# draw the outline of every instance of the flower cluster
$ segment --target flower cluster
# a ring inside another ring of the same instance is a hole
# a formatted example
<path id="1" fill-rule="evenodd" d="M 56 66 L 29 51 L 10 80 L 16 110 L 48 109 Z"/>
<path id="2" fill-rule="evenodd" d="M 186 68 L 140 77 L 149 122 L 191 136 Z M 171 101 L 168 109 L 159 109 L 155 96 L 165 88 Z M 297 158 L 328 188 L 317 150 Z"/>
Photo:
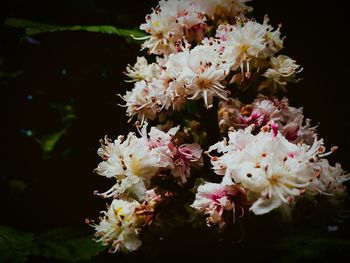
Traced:
<path id="1" fill-rule="evenodd" d="M 245 13 L 249 12 L 253 9 L 246 5 L 247 0 L 211 0 L 207 1 L 195 0 L 176 0 L 172 1 L 168 0 L 161 0 L 157 8 L 154 9 L 152 13 L 146 16 L 146 22 L 139 27 L 150 35 L 144 38 L 146 40 L 141 47 L 148 49 L 150 54 L 162 55 L 166 56 L 170 54 L 178 51 L 179 46 L 183 40 L 199 43 L 203 40 L 205 35 L 211 30 L 213 21 L 220 19 L 224 22 L 230 19 L 234 19 L 239 16 L 243 16 Z"/>
<path id="2" fill-rule="evenodd" d="M 305 119 L 304 121 L 303 109 L 290 106 L 287 97 L 280 100 L 276 98 L 268 98 L 260 95 L 252 104 L 242 104 L 238 99 L 230 99 L 226 101 L 221 101 L 219 104 L 218 114 L 219 126 L 221 133 L 226 133 L 229 128 L 241 129 L 249 126 L 253 127 L 254 132 L 258 132 L 267 125 L 269 125 L 275 130 L 280 131 L 287 140 L 294 143 L 302 142 L 309 144 L 313 142 L 316 127 L 310 127 L 310 119 Z"/>
<path id="3" fill-rule="evenodd" d="M 149 64 L 144 57 L 138 57 L 135 66 L 127 66 L 126 75 L 135 83 L 133 90 L 129 91 L 122 97 L 129 117 L 137 116 L 141 122 L 146 119 L 154 120 L 162 110 L 182 110 L 187 100 L 195 100 L 203 98 L 205 106 L 210 109 L 213 105 L 213 98 L 217 97 L 221 100 L 228 100 L 230 93 L 229 88 L 247 89 L 249 87 L 253 89 L 274 91 L 280 88 L 284 89 L 288 82 L 297 82 L 296 74 L 301 71 L 300 66 L 296 64 L 296 61 L 284 55 L 274 55 L 283 48 L 283 40 L 278 27 L 275 31 L 272 26 L 267 23 L 269 18 L 265 17 L 263 24 L 247 19 L 237 19 L 235 24 L 221 24 L 217 29 L 214 36 L 205 37 L 196 45 L 192 45 L 186 40 L 178 43 L 176 50 L 169 53 L 164 57 L 157 57 L 157 62 Z M 177 0 L 171 3 L 182 3 Z"/>
<path id="4" fill-rule="evenodd" d="M 297 75 L 302 69 L 293 59 L 280 53 L 284 45 L 279 26 L 275 28 L 270 24 L 267 15 L 261 23 L 246 17 L 252 8 L 245 4 L 250 0 L 161 0 L 156 8 L 146 16 L 146 22 L 139 27 L 149 34 L 143 39 L 142 49 L 147 49 L 149 54 L 155 56 L 152 63 L 144 57 L 138 57 L 135 65 L 127 65 L 125 73 L 134 87 L 121 96 L 130 122 L 135 116 L 139 136 L 132 132 L 113 141 L 106 137 L 102 142 L 98 153 L 103 160 L 96 169 L 96 173 L 113 180 L 113 187 L 102 193 L 95 191 L 97 196 L 113 199 L 98 223 L 88 220 L 89 224 L 95 228 L 97 240 L 110 248 L 110 252 L 137 250 L 141 244 L 141 234 L 152 225 L 161 225 L 162 213 L 172 211 L 174 216 L 179 205 L 188 208 L 186 216 L 192 214 L 205 216 L 207 226 L 217 225 L 222 231 L 228 224 L 238 222 L 242 217 L 265 214 L 279 208 L 292 209 L 299 200 L 323 195 L 330 198 L 344 195 L 346 191 L 344 183 L 350 179 L 350 175 L 342 169 L 340 164 L 331 165 L 326 157 L 338 148 L 333 146 L 327 153 L 323 140 L 318 138 L 316 126 L 311 126 L 311 120 L 304 117 L 303 109 L 290 106 L 287 98 L 278 95 L 284 92 L 288 83 L 300 81 Z M 228 134 L 228 138 L 210 138 L 218 142 L 208 148 L 206 134 L 214 134 L 216 123 L 222 135 Z M 207 149 L 208 165 L 214 172 L 208 176 L 208 170 L 201 169 L 204 165 L 201 148 Z M 204 100 L 204 110 L 209 113 L 200 114 L 198 110 L 201 106 L 188 101 Z M 217 109 L 217 122 L 209 117 Z M 148 130 L 148 122 L 152 122 L 152 127 Z M 193 168 L 199 168 L 197 173 L 193 173 Z"/>
<path id="5" fill-rule="evenodd" d="M 349 175 L 345 174 L 339 164 L 334 167 L 329 165 L 328 161 L 322 158 L 330 153 L 324 153 L 323 140 L 317 140 L 316 135 L 311 146 L 304 143 L 295 143 L 288 141 L 286 137 L 278 130 L 266 126 L 256 134 L 252 134 L 254 127 L 253 125 L 237 131 L 229 131 L 228 140 L 225 139 L 211 146 L 208 150 L 209 154 L 214 151 L 221 156 L 210 155 L 213 168 L 216 174 L 223 176 L 221 187 L 238 186 L 243 189 L 240 193 L 246 193 L 246 199 L 252 203 L 249 209 L 256 215 L 264 214 L 283 205 L 290 205 L 297 199 L 305 195 L 326 194 L 340 193 L 344 191 L 343 182 L 349 179 Z M 193 205 L 197 209 L 196 203 L 204 202 L 200 190 Z M 218 194 L 218 189 L 213 189 L 209 194 L 213 195 Z M 332 147 L 331 152 L 336 149 Z"/>
<path id="6" fill-rule="evenodd" d="M 190 144 L 186 143 L 179 145 L 176 144 L 176 134 L 179 130 L 179 127 L 175 127 L 165 132 L 155 127 L 151 127 L 150 131 L 147 133 L 147 123 L 139 130 L 140 138 L 133 133 L 129 133 L 127 137 L 119 136 L 114 142 L 107 138 L 101 141 L 101 148 L 98 149 L 98 153 L 103 160 L 95 170 L 97 174 L 115 180 L 115 184 L 107 192 L 99 193 L 96 189 L 95 194 L 103 198 L 113 198 L 112 203 L 98 225 L 94 225 L 96 231 L 96 235 L 100 237 L 99 241 L 106 245 L 109 243 L 115 252 L 120 248 L 124 250 L 135 250 L 141 243 L 138 237 L 138 233 L 151 222 L 150 219 L 154 217 L 155 209 L 164 197 L 157 194 L 158 188 L 152 181 L 153 178 L 168 174 L 179 184 L 185 184 L 190 174 L 191 167 L 200 167 L 202 163 L 202 150 L 200 146 L 194 143 Z M 147 217 L 142 213 L 147 210 Z M 166 191 L 165 196 L 172 195 Z"/>
<path id="7" fill-rule="evenodd" d="M 137 250 L 142 243 L 139 237 L 142 230 L 146 227 L 151 224 L 156 214 L 156 208 L 162 201 L 162 197 L 156 194 L 153 189 L 147 191 L 145 195 L 144 200 L 142 203 L 132 199 L 114 199 L 110 205 L 107 205 L 107 211 L 102 211 L 99 224 L 95 224 L 93 220 L 87 220 L 87 223 L 94 227 L 96 231 L 97 242 L 102 242 L 103 245 L 110 246 L 110 252 L 114 253 L 120 250 L 125 252 Z"/>

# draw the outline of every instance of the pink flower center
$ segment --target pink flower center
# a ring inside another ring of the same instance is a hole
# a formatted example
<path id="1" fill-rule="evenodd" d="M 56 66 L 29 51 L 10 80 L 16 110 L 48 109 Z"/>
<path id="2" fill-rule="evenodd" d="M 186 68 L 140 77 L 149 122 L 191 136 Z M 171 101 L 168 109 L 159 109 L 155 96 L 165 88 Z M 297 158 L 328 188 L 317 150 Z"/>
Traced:
<path id="1" fill-rule="evenodd" d="M 217 192 L 211 195 L 211 197 L 210 197 L 213 201 L 218 202 L 218 200 L 227 195 L 227 191 L 223 189 L 223 190 Z"/>

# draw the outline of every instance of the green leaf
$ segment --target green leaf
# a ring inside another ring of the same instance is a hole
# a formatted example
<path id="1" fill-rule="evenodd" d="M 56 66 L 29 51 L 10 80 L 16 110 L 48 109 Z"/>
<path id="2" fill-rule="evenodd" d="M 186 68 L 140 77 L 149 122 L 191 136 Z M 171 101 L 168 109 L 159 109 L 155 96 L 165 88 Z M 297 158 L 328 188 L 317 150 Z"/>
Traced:
<path id="1" fill-rule="evenodd" d="M 36 141 L 40 144 L 44 154 L 44 159 L 47 159 L 50 155 L 50 154 L 53 150 L 55 146 L 61 137 L 65 134 L 66 134 L 68 127 L 65 127 L 60 130 L 56 132 L 44 136 L 39 139 L 36 139 Z"/>
<path id="2" fill-rule="evenodd" d="M 26 262 L 28 257 L 32 252 L 35 248 L 35 244 L 33 242 L 34 236 L 32 233 L 28 233 L 16 230 L 10 227 L 4 226 L 0 226 L 0 262 L 10 262 L 17 263 Z"/>
<path id="3" fill-rule="evenodd" d="M 79 25 L 67 26 L 41 23 L 29 20 L 24 19 L 12 18 L 7 18 L 3 25 L 18 28 L 24 28 L 27 36 L 44 33 L 63 31 L 83 31 L 99 33 L 117 35 L 117 36 L 131 38 L 132 36 L 137 37 L 143 37 L 147 35 L 143 32 L 138 30 L 127 29 L 123 29 L 119 28 L 109 25 Z"/>
<path id="4" fill-rule="evenodd" d="M 58 228 L 45 233 L 36 237 L 37 245 L 37 249 L 34 254 L 49 258 L 54 258 L 71 262 L 84 261 L 90 260 L 92 257 L 96 256 L 106 249 L 98 243 L 93 242 L 93 235 L 87 234 L 85 230 L 77 228 Z"/>
<path id="5" fill-rule="evenodd" d="M 50 156 L 55 147 L 59 141 L 68 131 L 71 126 L 73 121 L 76 117 L 76 115 L 73 106 L 72 106 L 68 104 L 57 103 L 53 103 L 52 106 L 55 110 L 59 112 L 61 117 L 62 127 L 58 130 L 52 133 L 43 136 L 39 136 L 35 139 L 41 146 L 44 155 L 44 159 L 48 159 Z"/>

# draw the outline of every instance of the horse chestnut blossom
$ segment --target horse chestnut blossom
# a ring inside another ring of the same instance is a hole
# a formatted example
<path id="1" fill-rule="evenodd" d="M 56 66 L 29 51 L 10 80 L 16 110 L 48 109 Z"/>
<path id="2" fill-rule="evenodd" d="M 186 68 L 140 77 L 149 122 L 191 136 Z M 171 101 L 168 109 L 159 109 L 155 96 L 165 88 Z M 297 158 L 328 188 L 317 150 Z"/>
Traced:
<path id="1" fill-rule="evenodd" d="M 178 147 L 177 152 L 174 156 L 173 159 L 175 168 L 171 170 L 172 176 L 176 177 L 180 179 L 181 183 L 185 184 L 190 176 L 190 170 L 191 166 L 195 166 L 199 167 L 203 165 L 202 152 L 202 151 L 201 147 L 197 144 L 183 144 L 179 147 Z"/>
<path id="2" fill-rule="evenodd" d="M 220 141 L 209 148 L 208 152 L 216 151 L 222 156 L 211 156 L 213 168 L 216 173 L 224 176 L 224 181 L 241 185 L 247 192 L 249 199 L 253 202 L 250 210 L 257 215 L 264 214 L 283 205 L 289 205 L 296 199 L 304 195 L 306 191 L 311 191 L 311 195 L 317 192 L 325 193 L 324 189 L 330 187 L 331 184 L 333 189 L 342 189 L 341 183 L 349 179 L 349 175 L 345 175 L 339 166 L 335 168 L 331 168 L 321 157 L 328 155 L 324 152 L 323 141 L 315 138 L 313 144 L 309 145 L 302 143 L 295 144 L 290 142 L 278 131 L 262 129 L 257 135 L 252 134 L 253 126 L 250 126 L 243 130 L 229 131 L 229 140 Z M 342 175 L 342 179 L 338 180 L 334 180 L 334 174 Z M 322 167 L 321 172 L 318 167 Z"/>
<path id="3" fill-rule="evenodd" d="M 160 103 L 158 100 L 159 97 L 162 96 L 162 90 L 158 89 L 155 89 L 149 85 L 146 81 L 142 80 L 142 81 L 135 82 L 135 88 L 131 91 L 127 91 L 125 95 L 121 97 L 125 101 L 125 105 L 119 105 L 127 108 L 127 114 L 130 118 L 129 122 L 135 115 L 141 120 L 141 125 L 146 119 L 153 120 L 156 118 L 158 110 Z"/>
<path id="4" fill-rule="evenodd" d="M 183 0 L 175 0 L 173 1 L 161 0 L 157 8 L 153 9 L 153 13 L 146 15 L 146 22 L 139 27 L 150 35 L 139 39 L 146 40 L 142 45 L 143 49 L 147 48 L 150 54 L 162 55 L 167 56 L 178 51 L 178 44 L 184 39 L 189 42 L 195 41 L 199 43 L 203 40 L 205 35 L 210 29 L 208 20 L 215 21 L 217 17 L 223 20 L 238 16 L 242 16 L 253 9 L 245 5 L 246 0 L 218 0 L 211 1 Z"/>
<path id="5" fill-rule="evenodd" d="M 205 107 L 212 108 L 214 96 L 225 101 L 229 98 L 229 93 L 228 83 L 239 85 L 252 79 L 250 86 L 255 83 L 254 79 L 258 77 L 257 90 L 267 89 L 273 91 L 284 88 L 288 82 L 296 82 L 300 80 L 295 75 L 301 71 L 295 60 L 283 55 L 273 56 L 283 48 L 283 39 L 280 35 L 280 26 L 275 30 L 268 24 L 269 20 L 266 16 L 262 25 L 254 20 L 239 20 L 233 25 L 227 24 L 218 26 L 215 37 L 203 38 L 201 42 L 193 47 L 185 41 L 178 44 L 176 52 L 170 53 L 164 58 L 157 57 L 157 63 L 148 64 L 146 59 L 141 56 L 133 67 L 129 65 L 126 69 L 126 75 L 136 82 L 132 91 L 127 91 L 123 99 L 126 103 L 128 117 L 137 116 L 139 121 L 154 120 L 162 110 L 183 110 L 187 100 L 195 100 L 203 98 Z"/>
<path id="6" fill-rule="evenodd" d="M 189 99 L 196 99 L 203 98 L 205 106 L 208 108 L 212 107 L 213 99 L 214 96 L 219 97 L 223 99 L 227 99 L 227 92 L 221 82 L 227 75 L 229 71 L 229 66 L 221 58 L 219 53 L 209 45 L 199 45 L 190 50 L 185 50 L 182 52 L 170 55 L 168 60 L 164 66 L 166 69 L 163 75 L 172 80 L 169 85 L 175 85 L 175 90 L 182 90 L 177 92 L 177 94 L 184 94 Z"/>
<path id="7" fill-rule="evenodd" d="M 254 131 L 259 131 L 267 125 L 269 125 L 280 131 L 288 141 L 295 143 L 303 141 L 305 143 L 312 144 L 315 133 L 315 127 L 311 127 L 310 123 L 310 119 L 305 119 L 303 113 L 303 109 L 291 107 L 287 98 L 280 99 L 274 98 L 270 99 L 264 96 L 260 96 L 254 100 L 254 102 L 250 104 L 242 104 L 238 99 L 230 99 L 227 101 L 221 101 L 219 104 L 218 115 L 219 125 L 221 133 L 226 133 L 229 128 L 242 129 L 252 125 Z"/>
<path id="8" fill-rule="evenodd" d="M 142 243 L 138 237 L 138 230 L 142 224 L 142 218 L 136 214 L 136 210 L 140 205 L 137 201 L 133 200 L 132 201 L 120 200 L 114 199 L 109 207 L 107 211 L 102 212 L 103 216 L 99 224 L 94 225 L 96 232 L 97 242 L 101 242 L 103 245 L 110 246 L 110 252 L 116 252 L 120 250 L 125 251 L 133 251 L 138 249 Z"/>
<path id="9" fill-rule="evenodd" d="M 160 0 L 158 5 L 146 17 L 146 22 L 139 27 L 149 35 L 138 40 L 144 40 L 141 49 L 146 49 L 153 58 L 138 56 L 134 65 L 127 64 L 125 73 L 132 88 L 121 96 L 129 121 L 135 118 L 135 125 L 139 135 L 131 132 L 126 136 L 119 136 L 114 141 L 105 137 L 97 151 L 102 161 L 95 170 L 97 174 L 113 181 L 111 188 L 103 193 L 95 191 L 96 196 L 112 199 L 106 211 L 102 211 L 99 224 L 86 220 L 96 231 L 97 241 L 110 248 L 110 252 L 132 252 L 141 246 L 144 233 L 165 226 L 178 224 L 170 221 L 201 214 L 207 218 L 198 217 L 210 227 L 218 227 L 220 231 L 225 231 L 226 227 L 237 222 L 243 225 L 245 217 L 267 214 L 276 209 L 292 209 L 300 201 L 322 195 L 333 202 L 346 194 L 346 185 L 350 176 L 337 162 L 334 166 L 325 158 L 338 148 L 333 146 L 328 153 L 322 139 L 318 139 L 317 126 L 311 126 L 311 120 L 304 116 L 303 109 L 291 106 L 287 98 L 279 95 L 286 91 L 289 83 L 299 81 L 297 74 L 303 70 L 296 60 L 280 53 L 284 45 L 279 26 L 274 28 L 266 15 L 262 23 L 246 16 L 253 9 L 247 5 L 250 0 Z M 204 103 L 190 103 L 191 100 L 202 100 Z M 203 149 L 208 149 L 206 157 L 202 156 Z M 213 146 L 207 144 L 217 141 Z M 222 138 L 227 132 L 228 138 Z"/>
<path id="10" fill-rule="evenodd" d="M 254 20 L 240 20 L 234 25 L 223 25 L 219 26 L 216 33 L 216 37 L 220 39 L 223 50 L 224 48 L 223 57 L 232 65 L 233 71 L 240 67 L 242 72 L 250 73 L 250 65 L 254 65 L 259 62 L 259 59 L 265 59 L 272 56 L 283 48 L 283 40 L 280 36 L 280 28 L 277 28 L 274 32 L 272 26 L 268 24 L 269 20 L 266 16 L 262 25 Z"/>
<path id="11" fill-rule="evenodd" d="M 344 172 L 342 168 L 340 163 L 338 163 L 334 166 L 330 165 L 327 159 L 320 159 L 313 167 L 317 170 L 316 175 L 317 179 L 310 182 L 308 189 L 311 192 L 316 192 L 327 195 L 331 197 L 335 197 L 344 196 L 346 193 L 346 188 L 343 183 L 350 180 L 350 175 Z"/>
<path id="12" fill-rule="evenodd" d="M 146 22 L 140 26 L 140 29 L 145 31 L 151 35 L 144 38 L 148 40 L 143 43 L 142 47 L 148 49 L 150 54 L 164 55 L 166 56 L 176 51 L 178 41 L 182 41 L 182 38 L 185 37 L 186 31 L 189 32 L 194 29 L 196 35 L 203 35 L 203 31 L 205 27 L 205 16 L 200 11 L 199 6 L 189 1 L 167 1 L 163 0 L 159 2 L 159 6 L 146 16 Z"/>
<path id="13" fill-rule="evenodd" d="M 129 133 L 127 137 L 121 136 L 113 142 L 107 138 L 101 141 L 101 148 L 97 151 L 103 160 L 98 166 L 95 171 L 100 175 L 109 178 L 115 178 L 116 182 L 109 190 L 103 193 L 94 192 L 104 198 L 114 197 L 118 197 L 127 191 L 134 195 L 139 200 L 144 200 L 147 187 L 151 184 L 151 180 L 162 168 L 163 170 L 170 169 L 175 178 L 181 178 L 181 182 L 185 183 L 186 179 L 189 175 L 191 166 L 199 162 L 200 164 L 202 150 L 198 144 L 185 144 L 177 146 L 173 143 L 173 138 L 179 129 L 179 127 L 171 128 L 168 132 L 164 132 L 154 127 L 153 126 L 147 135 L 147 122 L 140 131 L 141 137 L 137 137 L 134 133 Z"/>
<path id="14" fill-rule="evenodd" d="M 138 201 L 131 199 L 121 200 L 123 199 L 114 199 L 110 205 L 107 205 L 107 211 L 102 211 L 99 224 L 95 224 L 93 220 L 86 220 L 87 223 L 94 227 L 96 231 L 95 236 L 99 239 L 95 240 L 102 243 L 103 245 L 110 246 L 109 252 L 113 253 L 120 250 L 126 252 L 137 250 L 142 243 L 139 236 L 143 229 L 151 224 L 156 214 L 156 208 L 163 200 L 161 196 L 156 194 L 154 189 L 149 189 L 146 194 L 144 203 L 139 203 Z"/>
<path id="15" fill-rule="evenodd" d="M 132 80 L 128 80 L 131 82 L 135 82 L 145 80 L 143 81 L 149 82 L 154 78 L 155 78 L 159 77 L 159 73 L 161 72 L 160 66 L 158 63 L 154 63 L 148 64 L 147 59 L 144 57 L 137 57 L 137 60 L 134 66 L 128 65 L 126 68 L 125 76 L 126 75 Z"/>
<path id="16" fill-rule="evenodd" d="M 242 216 L 244 213 L 244 206 L 247 206 L 248 202 L 245 190 L 241 187 L 232 183 L 230 184 L 226 184 L 223 182 L 219 184 L 215 183 L 206 182 L 205 184 L 199 186 L 197 190 L 195 202 L 191 206 L 198 211 L 209 216 L 206 219 L 208 227 L 219 223 L 219 228 L 223 228 L 229 219 L 231 214 L 231 219 L 235 221 L 237 207 L 242 211 L 238 211 Z"/>
<path id="17" fill-rule="evenodd" d="M 288 82 L 297 82 L 300 80 L 296 78 L 296 74 L 302 71 L 299 65 L 296 64 L 296 61 L 284 55 L 280 55 L 276 57 L 271 57 L 271 67 L 267 69 L 263 76 L 268 79 L 262 82 L 259 88 L 263 89 L 272 85 L 274 90 L 276 90 L 279 88 L 284 89 Z"/>

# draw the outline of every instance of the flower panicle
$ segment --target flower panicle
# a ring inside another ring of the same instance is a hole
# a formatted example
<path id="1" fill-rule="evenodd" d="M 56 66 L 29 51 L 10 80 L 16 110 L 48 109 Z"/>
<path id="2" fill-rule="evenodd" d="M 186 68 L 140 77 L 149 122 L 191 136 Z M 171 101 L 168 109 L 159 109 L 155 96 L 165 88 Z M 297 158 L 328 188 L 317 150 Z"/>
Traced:
<path id="1" fill-rule="evenodd" d="M 87 219 L 86 223 L 95 229 L 96 242 L 109 247 L 109 252 L 114 253 L 118 251 L 130 252 L 138 249 L 142 243 L 143 233 L 176 218 L 179 206 L 188 208 L 188 212 L 204 216 L 205 220 L 200 219 L 209 227 L 217 226 L 222 232 L 229 225 L 241 221 L 247 214 L 262 215 L 277 209 L 287 211 L 293 209 L 300 200 L 317 198 L 320 194 L 333 200 L 346 194 L 345 183 L 350 180 L 350 174 L 344 170 L 339 163 L 333 165 L 325 158 L 337 150 L 336 145 L 327 152 L 323 139 L 319 139 L 316 125 L 311 125 L 311 120 L 304 116 L 303 109 L 291 106 L 287 98 L 281 96 L 289 83 L 297 83 L 302 79 L 297 76 L 303 69 L 295 59 L 281 53 L 284 47 L 285 38 L 281 33 L 281 24 L 274 28 L 266 15 L 261 23 L 246 16 L 253 10 L 248 4 L 251 0 L 160 0 L 157 7 L 145 16 L 145 22 L 139 26 L 148 35 L 137 39 L 143 42 L 141 48 L 155 59 L 138 56 L 134 65 L 128 64 L 124 72 L 132 89 L 118 95 L 122 101 L 119 105 L 125 109 L 130 122 L 135 119 L 136 133 L 131 132 L 126 136 L 120 135 L 115 141 L 106 137 L 100 141 L 101 145 L 97 152 L 102 159 L 94 172 L 113 181 L 112 185 L 106 192 L 94 190 L 94 195 L 110 201 L 105 211 L 101 211 L 98 222 Z M 210 146 L 205 145 L 214 139 L 205 136 L 215 134 L 215 127 L 206 127 L 200 122 L 207 118 L 192 101 L 200 100 L 208 112 L 217 110 L 218 132 L 226 136 Z M 215 175 L 211 178 L 208 174 L 211 169 Z M 251 94 L 255 99 L 248 99 Z M 149 122 L 155 125 L 149 127 Z"/>

